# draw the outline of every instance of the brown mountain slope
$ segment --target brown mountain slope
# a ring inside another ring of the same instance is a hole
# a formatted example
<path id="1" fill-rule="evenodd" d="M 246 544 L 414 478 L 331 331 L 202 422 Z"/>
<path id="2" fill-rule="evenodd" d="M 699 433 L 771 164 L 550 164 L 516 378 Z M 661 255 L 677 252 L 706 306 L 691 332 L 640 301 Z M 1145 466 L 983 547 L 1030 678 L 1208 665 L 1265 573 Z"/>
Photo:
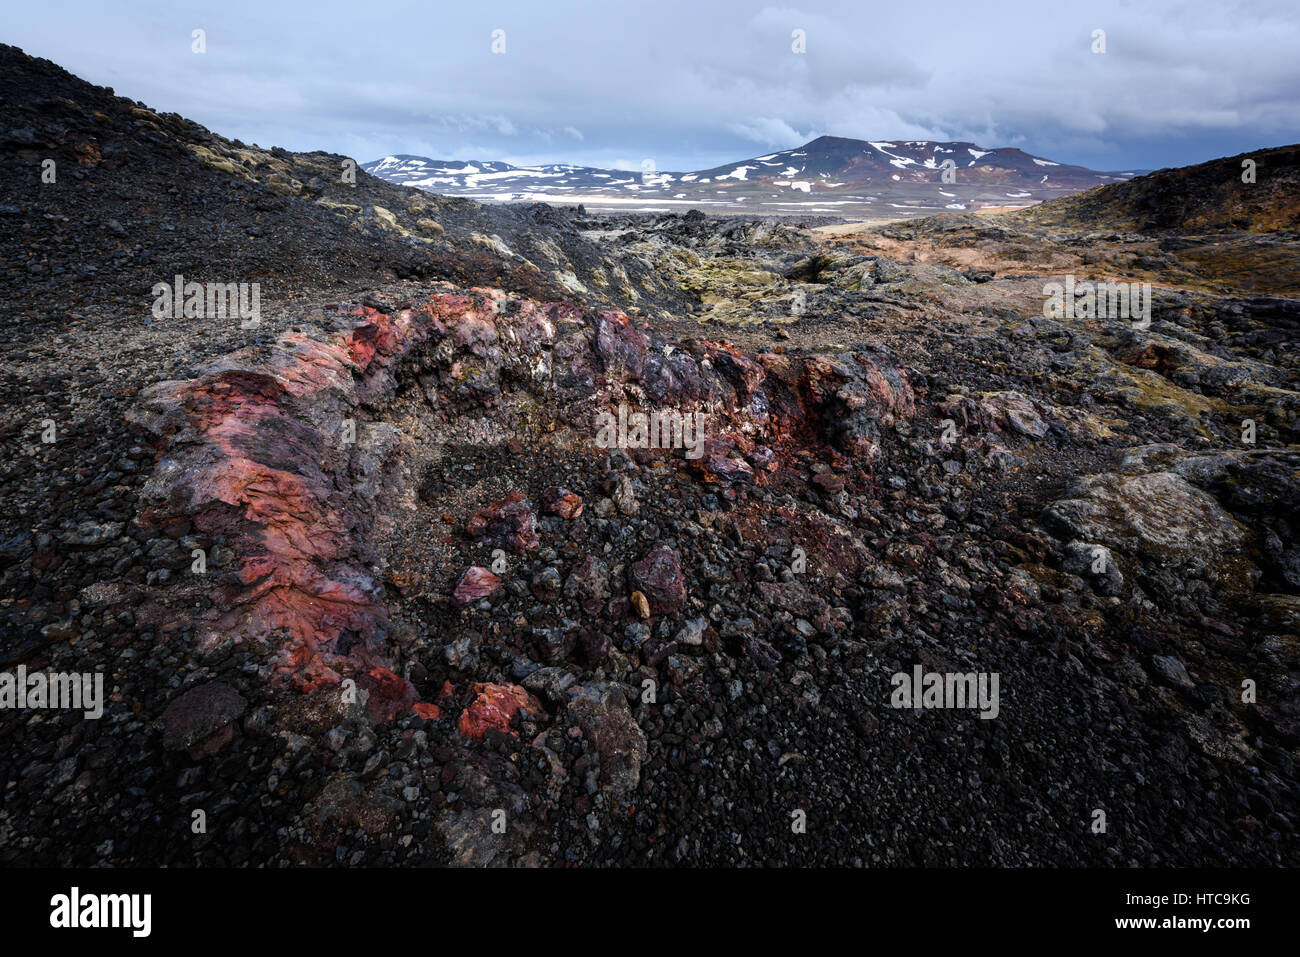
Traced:
<path id="1" fill-rule="evenodd" d="M 1300 230 L 1300 144 L 1256 151 L 1183 168 L 1161 170 L 1127 182 L 1108 185 L 1052 201 L 1017 214 L 1017 218 L 1032 224 L 1146 232 L 1271 232 Z M 1246 160 L 1255 162 L 1254 182 L 1243 182 Z"/>
<path id="2" fill-rule="evenodd" d="M 1127 182 L 1104 186 L 1015 212 L 937 216 L 861 228 L 827 230 L 832 242 L 863 251 L 908 260 L 1003 273 L 1058 275 L 1068 273 L 1091 279 L 1122 279 L 1231 295 L 1300 298 L 1300 146 L 1287 146 L 1149 174 Z M 1242 183 L 1243 160 L 1255 160 L 1255 183 Z"/>

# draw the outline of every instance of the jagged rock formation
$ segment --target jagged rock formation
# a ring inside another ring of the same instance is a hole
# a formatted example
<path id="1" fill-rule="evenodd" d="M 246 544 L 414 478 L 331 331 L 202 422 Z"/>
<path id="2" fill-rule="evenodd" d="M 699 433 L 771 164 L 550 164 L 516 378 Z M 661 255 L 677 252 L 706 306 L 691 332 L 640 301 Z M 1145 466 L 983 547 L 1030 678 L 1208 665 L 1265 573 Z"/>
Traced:
<path id="1" fill-rule="evenodd" d="M 390 426 L 362 421 L 391 402 L 404 364 L 417 367 L 425 394 L 450 419 L 470 416 L 487 421 L 503 441 L 533 438 L 529 422 L 544 401 L 567 426 L 576 445 L 591 437 L 596 409 L 650 401 L 655 407 L 704 412 L 710 421 L 704 471 L 729 479 L 731 458 L 763 449 L 762 467 L 779 467 L 782 451 L 828 442 L 866 465 L 878 454 L 879 427 L 912 416 L 915 404 L 905 377 L 880 353 L 794 360 L 771 353 L 752 361 L 726 345 L 697 340 L 689 350 L 647 336 L 619 312 L 583 313 L 564 303 L 538 304 L 488 289 L 425 295 L 404 308 L 340 307 L 315 314 L 309 328 L 282 336 L 261 359 L 240 352 L 208 364 L 194 380 L 151 384 L 127 416 L 158 448 L 158 464 L 142 491 L 142 526 L 183 529 L 209 539 L 219 536 L 241 559 L 218 578 L 197 636 L 199 646 L 272 640 L 280 669 L 306 690 L 389 665 L 380 648 L 387 618 L 379 585 L 367 570 L 377 562 L 370 528 L 402 436 Z M 520 553 L 537 541 L 532 532 L 515 547 L 507 537 L 490 539 Z M 489 527 L 486 519 L 467 529 L 480 538 Z"/>

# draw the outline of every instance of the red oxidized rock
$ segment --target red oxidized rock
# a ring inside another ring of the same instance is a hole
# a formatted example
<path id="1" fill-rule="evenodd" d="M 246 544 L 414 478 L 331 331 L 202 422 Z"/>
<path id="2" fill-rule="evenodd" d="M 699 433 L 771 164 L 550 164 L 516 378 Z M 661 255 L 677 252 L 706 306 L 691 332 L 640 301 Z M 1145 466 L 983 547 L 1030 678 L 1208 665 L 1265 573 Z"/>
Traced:
<path id="1" fill-rule="evenodd" d="M 426 720 L 432 720 L 440 717 L 441 713 L 439 708 L 436 704 L 424 702 L 418 702 L 413 705 L 411 710 L 418 716 Z"/>
<path id="2" fill-rule="evenodd" d="M 845 489 L 846 481 L 844 476 L 831 473 L 825 473 L 812 476 L 811 482 L 816 485 L 824 491 L 832 494 Z"/>
<path id="3" fill-rule="evenodd" d="M 367 503 L 340 496 L 337 475 L 347 455 L 337 443 L 337 424 L 369 390 L 386 390 L 395 356 L 411 343 L 393 317 L 365 308 L 337 313 L 347 331 L 322 342 L 294 332 L 280 338 L 265 359 L 256 365 L 249 353 L 234 353 L 210 363 L 199 377 L 185 382 L 162 382 L 148 388 L 127 417 L 165 449 L 143 495 L 142 523 L 169 529 L 191 526 L 200 534 L 223 536 L 243 557 L 232 582 L 213 582 L 223 592 L 198 625 L 200 642 L 214 635 L 282 635 L 277 664 L 303 690 L 338 682 L 344 673 L 369 666 L 387 615 L 375 598 L 364 570 L 366 544 L 353 539 L 354 513 Z M 344 631 L 360 638 L 346 657 L 334 649 Z"/>
<path id="4" fill-rule="evenodd" d="M 583 502 L 579 496 L 565 488 L 556 486 L 546 489 L 542 494 L 543 509 L 548 514 L 555 515 L 565 519 L 574 519 L 583 513 Z"/>
<path id="5" fill-rule="evenodd" d="M 411 709 L 418 700 L 418 693 L 410 682 L 384 667 L 375 667 L 359 678 L 358 684 L 369 693 L 366 705 L 367 710 L 378 724 L 393 720 Z"/>
<path id="6" fill-rule="evenodd" d="M 743 356 L 734 346 L 726 343 L 713 343 L 714 348 L 709 351 L 708 357 L 714 368 L 736 387 L 738 394 L 745 399 L 756 392 L 762 384 L 766 374 L 762 366 L 756 362 Z"/>
<path id="7" fill-rule="evenodd" d="M 493 546 L 505 549 L 515 554 L 524 554 L 527 550 L 536 546 L 539 540 L 534 527 L 534 516 L 521 492 L 512 492 L 504 499 L 493 503 L 473 515 L 466 524 L 467 533 Z"/>
<path id="8" fill-rule="evenodd" d="M 474 683 L 469 690 L 478 696 L 462 713 L 458 721 L 458 727 L 470 740 L 479 741 L 490 727 L 512 734 L 517 734 L 510 726 L 511 719 L 521 708 L 536 714 L 542 711 L 538 701 L 523 688 L 512 684 Z"/>
<path id="9" fill-rule="evenodd" d="M 501 587 L 503 581 L 487 569 L 480 566 L 472 566 L 464 571 L 458 580 L 452 592 L 453 599 L 457 604 L 465 605 L 493 594 Z"/>
<path id="10" fill-rule="evenodd" d="M 652 612 L 659 614 L 671 614 L 681 609 L 686 597 L 684 581 L 678 556 L 672 549 L 666 546 L 658 546 L 650 551 L 641 561 L 632 565 L 629 574 L 632 587 L 644 593 L 650 600 Z"/>
<path id="11" fill-rule="evenodd" d="M 376 486 L 353 475 L 368 462 L 381 465 L 393 452 L 368 430 L 370 445 L 352 449 L 342 441 L 339 422 L 387 403 L 398 387 L 398 368 L 418 346 L 447 341 L 430 379 L 467 401 L 483 390 L 505 407 L 503 388 L 533 390 L 548 381 L 547 408 L 585 428 L 590 402 L 615 402 L 635 382 L 638 401 L 662 409 L 711 409 L 707 448 L 691 466 L 733 496 L 735 481 L 760 480 L 794 449 L 833 445 L 858 470 L 878 455 L 880 430 L 916 413 L 911 387 L 886 350 L 870 349 L 827 357 L 763 353 L 750 360 L 730 345 L 684 339 L 671 352 L 616 311 L 589 312 L 564 303 L 537 305 L 489 288 L 464 293 L 433 293 L 404 308 L 330 307 L 315 331 L 285 333 L 267 350 L 235 352 L 206 365 L 194 379 L 149 385 L 128 414 L 133 425 L 151 436 L 160 456 L 141 496 L 141 522 L 173 536 L 222 537 L 239 560 L 237 567 L 205 580 L 211 602 L 191 619 L 198 645 L 274 637 L 279 669 L 304 691 L 383 665 L 387 616 L 382 590 L 373 579 Z M 538 544 L 533 515 L 517 492 L 471 518 L 471 533 L 519 555 Z M 680 606 L 685 592 L 675 555 L 661 561 L 643 560 L 638 584 L 656 615 Z M 472 601 L 492 593 L 501 583 L 485 569 L 470 569 L 457 584 L 457 600 Z M 607 594 L 602 573 L 588 582 L 576 571 L 571 586 L 589 614 L 597 614 Z M 544 506 L 556 515 L 576 518 L 582 502 L 562 496 Z M 62 556 L 40 551 L 32 564 L 51 568 Z M 175 613 L 158 601 L 148 610 L 161 621 Z M 404 582 L 402 590 L 418 592 L 417 582 Z"/>

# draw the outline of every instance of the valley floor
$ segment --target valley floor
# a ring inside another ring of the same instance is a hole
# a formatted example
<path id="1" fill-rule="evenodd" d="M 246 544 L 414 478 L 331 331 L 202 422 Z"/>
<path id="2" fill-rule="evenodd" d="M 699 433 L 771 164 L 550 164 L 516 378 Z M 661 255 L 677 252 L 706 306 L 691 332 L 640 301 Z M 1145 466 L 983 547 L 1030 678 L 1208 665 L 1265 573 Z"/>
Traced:
<path id="1" fill-rule="evenodd" d="M 7 714 L 6 863 L 566 863 L 1143 865 L 1280 864 L 1294 859 L 1297 635 L 1300 631 L 1295 369 L 1285 341 L 1298 317 L 1295 300 L 1158 288 L 1149 331 L 1111 320 L 1045 320 L 1041 271 L 1002 275 L 1015 249 L 1003 239 L 932 245 L 924 223 L 830 236 L 749 222 L 587 219 L 615 258 L 643 256 L 700 302 L 691 312 L 624 325 L 600 312 L 537 310 L 523 300 L 415 283 L 353 296 L 364 310 L 301 303 L 260 334 L 265 347 L 202 371 L 203 340 L 168 322 L 125 333 L 102 321 L 28 327 L 7 370 L 10 434 L 4 581 L 12 660 L 55 671 L 104 670 L 112 692 L 100 722 L 35 711 Z M 587 415 L 619 403 L 706 408 L 713 422 L 705 455 L 597 449 Z M 892 675 L 925 670 L 999 675 L 999 714 L 891 707 Z M 297 369 L 311 343 L 350 341 L 389 322 L 411 334 L 380 374 L 354 367 L 355 392 Z M 254 395 L 277 406 L 232 453 L 262 465 L 234 492 L 210 489 L 215 430 L 201 409 L 223 389 L 252 416 Z M 327 576 L 384 608 L 373 631 L 312 616 Z M 503 687 L 527 706 L 476 741 L 464 728 Z M 500 587 L 464 604 L 448 596 L 467 567 L 497 568 Z M 358 420 L 358 444 L 320 449 L 300 429 L 329 430 L 335 412 Z M 242 590 L 259 547 L 280 590 L 275 608 Z M 369 662 L 357 706 L 320 676 Z M 235 398 L 256 368 L 302 386 Z M 264 536 L 298 520 L 307 543 L 277 553 Z M 321 514 L 293 498 L 271 470 L 300 476 Z M 582 499 L 579 515 L 546 514 L 558 486 Z M 46 446 L 27 425 L 50 415 L 68 438 Z M 1046 269 L 1087 268 L 1060 251 L 1038 250 Z M 292 456 L 309 451 L 344 478 L 316 475 Z M 305 621 L 334 639 L 315 648 L 293 637 Z M 185 824 L 193 808 L 207 811 L 208 834 L 191 836 Z M 192 546 L 211 556 L 210 578 L 191 575 Z M 1092 243 L 1091 255 L 1129 256 L 1125 244 Z M 325 551 L 314 546 L 339 533 L 363 543 Z M 1254 445 L 1241 443 L 1242 419 L 1258 423 Z M 257 509 L 259 534 L 240 525 Z M 522 492 L 524 512 L 501 507 Z"/>

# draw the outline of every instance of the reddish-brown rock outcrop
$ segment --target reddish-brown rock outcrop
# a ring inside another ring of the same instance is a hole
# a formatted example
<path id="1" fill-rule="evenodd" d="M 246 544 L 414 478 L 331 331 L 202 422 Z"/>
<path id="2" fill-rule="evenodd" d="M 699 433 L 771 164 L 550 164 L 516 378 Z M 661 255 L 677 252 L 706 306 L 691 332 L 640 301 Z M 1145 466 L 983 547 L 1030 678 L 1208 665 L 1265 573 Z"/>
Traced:
<path id="1" fill-rule="evenodd" d="M 475 700 L 463 711 L 458 721 L 458 727 L 470 740 L 479 741 L 490 727 L 512 735 L 516 733 L 510 727 L 510 723 L 516 713 L 522 709 L 540 714 L 542 709 L 539 702 L 523 688 L 512 684 L 474 683 L 469 690 L 476 695 Z"/>
<path id="2" fill-rule="evenodd" d="M 676 345 L 648 335 L 617 311 L 584 313 L 568 303 L 539 304 L 492 290 L 441 290 L 398 308 L 336 307 L 311 314 L 309 330 L 286 333 L 260 357 L 247 349 L 209 364 L 195 380 L 160 382 L 146 389 L 128 419 L 152 438 L 160 454 L 143 496 L 142 522 L 160 527 L 187 519 L 198 536 L 222 537 L 239 562 L 233 572 L 213 573 L 207 586 L 213 606 L 194 622 L 199 637 L 273 642 L 281 671 L 305 689 L 386 668 L 384 590 L 376 579 L 372 527 L 403 437 L 378 418 L 399 385 L 415 381 L 448 424 L 465 415 L 493 417 L 499 433 L 529 436 L 540 408 L 579 445 L 595 447 L 595 414 L 621 403 L 705 414 L 708 456 L 704 461 L 709 479 L 764 481 L 788 449 L 827 446 L 868 465 L 878 455 L 878 424 L 914 415 L 914 400 L 906 378 L 881 351 L 808 358 L 765 353 L 752 360 L 728 344 L 693 339 Z M 500 531 L 516 551 L 530 548 L 536 538 L 525 502 L 508 500 L 473 520 L 488 539 Z M 742 458 L 761 464 L 757 474 Z"/>

